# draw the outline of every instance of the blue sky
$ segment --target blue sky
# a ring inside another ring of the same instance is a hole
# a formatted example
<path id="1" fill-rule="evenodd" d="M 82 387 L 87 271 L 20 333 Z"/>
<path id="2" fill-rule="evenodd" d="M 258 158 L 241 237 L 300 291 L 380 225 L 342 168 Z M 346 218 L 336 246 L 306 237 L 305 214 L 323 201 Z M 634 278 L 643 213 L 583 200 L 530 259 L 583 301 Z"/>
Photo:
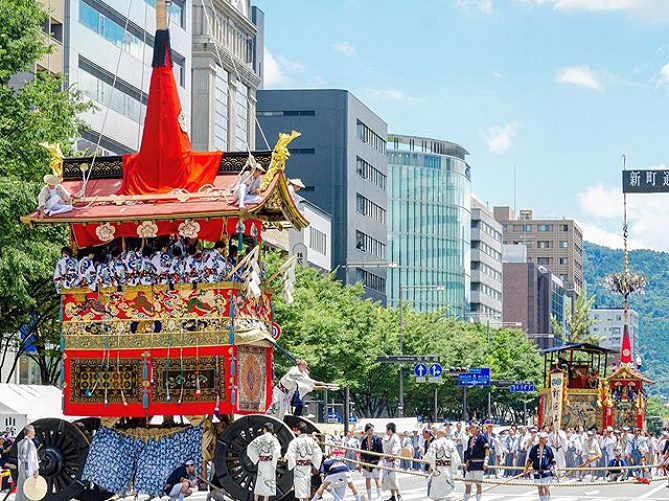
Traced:
<path id="1" fill-rule="evenodd" d="M 266 15 L 266 88 L 343 88 L 351 91 L 387 122 L 391 132 L 426 136 L 458 142 L 470 151 L 474 194 L 491 205 L 513 205 L 513 165 L 517 168 L 517 209 L 532 208 L 538 216 L 562 216 L 576 219 L 584 226 L 585 239 L 616 247 L 620 244 L 621 208 L 620 180 L 621 155 L 626 153 L 629 165 L 640 168 L 669 164 L 669 0 L 354 0 L 255 0 Z M 669 195 L 635 196 L 630 199 L 631 238 L 633 246 L 669 250 Z"/>

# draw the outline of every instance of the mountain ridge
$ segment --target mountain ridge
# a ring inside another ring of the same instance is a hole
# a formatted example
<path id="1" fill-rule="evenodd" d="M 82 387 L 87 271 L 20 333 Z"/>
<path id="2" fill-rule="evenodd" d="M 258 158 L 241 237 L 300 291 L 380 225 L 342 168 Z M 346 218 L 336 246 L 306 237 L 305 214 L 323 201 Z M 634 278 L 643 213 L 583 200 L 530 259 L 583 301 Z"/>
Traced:
<path id="1" fill-rule="evenodd" d="M 644 374 L 657 383 L 650 388 L 650 393 L 658 396 L 669 397 L 669 342 L 669 278 L 669 252 L 640 249 L 629 251 L 629 268 L 632 273 L 644 275 L 649 279 L 645 294 L 630 296 L 630 307 L 639 313 L 640 341 L 639 350 L 642 356 Z M 603 289 L 600 283 L 605 276 L 611 273 L 623 271 L 623 250 L 610 248 L 588 242 L 584 242 L 584 275 L 588 296 L 595 295 L 595 307 L 622 307 L 623 299 L 621 295 L 614 295 Z"/>

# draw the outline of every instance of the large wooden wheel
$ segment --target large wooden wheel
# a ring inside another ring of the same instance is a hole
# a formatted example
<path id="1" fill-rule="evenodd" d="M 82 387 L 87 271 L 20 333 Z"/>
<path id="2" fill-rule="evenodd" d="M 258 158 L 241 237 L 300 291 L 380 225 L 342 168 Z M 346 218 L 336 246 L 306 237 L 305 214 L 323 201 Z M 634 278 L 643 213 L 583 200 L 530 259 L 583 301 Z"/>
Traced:
<path id="1" fill-rule="evenodd" d="M 80 480 L 88 452 L 89 442 L 85 434 L 76 426 L 66 421 L 55 418 L 44 418 L 31 423 L 35 428 L 36 433 L 34 442 L 37 447 L 40 464 L 40 475 L 44 477 L 47 483 L 48 491 L 43 501 L 68 501 L 74 498 L 79 499 L 79 495 L 85 490 L 85 484 Z M 23 430 L 16 438 L 17 443 L 24 438 Z M 13 454 L 16 455 L 16 448 L 13 448 Z M 12 470 L 15 475 L 16 470 Z"/>
<path id="2" fill-rule="evenodd" d="M 284 417 L 284 423 L 292 430 L 297 427 L 297 423 L 302 422 L 307 425 L 307 432 L 310 436 L 314 433 L 320 434 L 320 429 L 310 420 L 304 417 L 300 416 L 295 416 L 291 414 L 286 414 Z"/>
<path id="3" fill-rule="evenodd" d="M 216 478 L 224 490 L 234 499 L 238 501 L 252 501 L 257 468 L 248 458 L 246 450 L 251 441 L 262 433 L 264 423 L 271 422 L 274 426 L 276 435 L 281 445 L 282 457 L 286 453 L 289 442 L 295 437 L 292 431 L 282 422 L 272 417 L 264 415 L 249 415 L 236 420 L 218 435 L 214 460 Z M 280 460 L 277 466 L 277 495 L 270 500 L 292 499 L 293 479 L 292 471 L 287 470 L 285 461 Z"/>

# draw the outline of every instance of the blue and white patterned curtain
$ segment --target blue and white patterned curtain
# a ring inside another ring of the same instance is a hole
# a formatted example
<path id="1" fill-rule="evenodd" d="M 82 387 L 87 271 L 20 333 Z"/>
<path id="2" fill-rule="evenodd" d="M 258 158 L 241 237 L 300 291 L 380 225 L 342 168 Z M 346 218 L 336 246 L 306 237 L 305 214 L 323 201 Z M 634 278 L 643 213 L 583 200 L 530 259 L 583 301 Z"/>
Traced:
<path id="1" fill-rule="evenodd" d="M 194 459 L 199 472 L 202 459 L 201 443 L 202 439 L 202 426 L 197 426 L 156 440 L 152 438 L 146 442 L 139 438 L 133 438 L 108 428 L 102 428 L 96 432 L 91 444 L 82 476 L 82 480 L 93 482 L 110 492 L 117 494 L 125 494 L 133 481 L 135 493 L 159 497 L 164 495 L 163 488 L 170 473 L 189 459 Z"/>

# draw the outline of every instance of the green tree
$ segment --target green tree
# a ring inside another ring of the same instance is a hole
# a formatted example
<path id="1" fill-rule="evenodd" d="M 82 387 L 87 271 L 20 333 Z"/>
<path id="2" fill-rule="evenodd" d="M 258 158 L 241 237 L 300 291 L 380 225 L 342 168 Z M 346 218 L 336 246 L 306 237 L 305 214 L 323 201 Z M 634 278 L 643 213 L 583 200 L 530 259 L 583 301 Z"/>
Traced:
<path id="1" fill-rule="evenodd" d="M 16 349 L 19 356 L 27 347 L 18 334 L 21 327 L 27 328 L 26 334 L 32 337 L 38 353 L 32 354 L 40 365 L 43 383 L 51 383 L 58 379 L 57 371 L 53 370 L 52 347 L 58 344 L 58 329 L 54 322 L 58 314 L 58 301 L 51 278 L 60 247 L 68 242 L 65 228 L 29 228 L 20 222 L 20 217 L 34 210 L 42 176 L 48 172 L 48 153 L 37 144 L 43 141 L 60 144 L 65 154 L 72 153 L 71 145 L 82 125 L 76 116 L 90 107 L 81 101 L 79 93 L 63 87 L 63 76 L 34 71 L 36 61 L 49 52 L 48 39 L 42 32 L 42 25 L 49 15 L 37 0 L 0 0 L 0 289 L 4 291 L 0 298 L 0 363 L 11 363 L 14 369 L 17 363 L 9 355 Z"/>
<path id="2" fill-rule="evenodd" d="M 656 434 L 662 431 L 664 422 L 669 416 L 669 410 L 658 397 L 649 397 L 647 401 L 647 407 L 646 411 L 647 421 L 647 428 L 650 433 Z"/>
<path id="3" fill-rule="evenodd" d="M 588 298 L 585 292 L 581 291 L 577 296 L 573 311 L 567 316 L 567 324 L 569 328 L 569 333 L 566 333 L 563 327 L 554 316 L 551 316 L 551 325 L 554 336 L 569 344 L 580 343 L 584 342 L 597 345 L 602 341 L 601 337 L 590 334 L 590 328 L 596 324 L 597 320 L 591 317 L 590 313 L 596 299 L 594 295 Z"/>

